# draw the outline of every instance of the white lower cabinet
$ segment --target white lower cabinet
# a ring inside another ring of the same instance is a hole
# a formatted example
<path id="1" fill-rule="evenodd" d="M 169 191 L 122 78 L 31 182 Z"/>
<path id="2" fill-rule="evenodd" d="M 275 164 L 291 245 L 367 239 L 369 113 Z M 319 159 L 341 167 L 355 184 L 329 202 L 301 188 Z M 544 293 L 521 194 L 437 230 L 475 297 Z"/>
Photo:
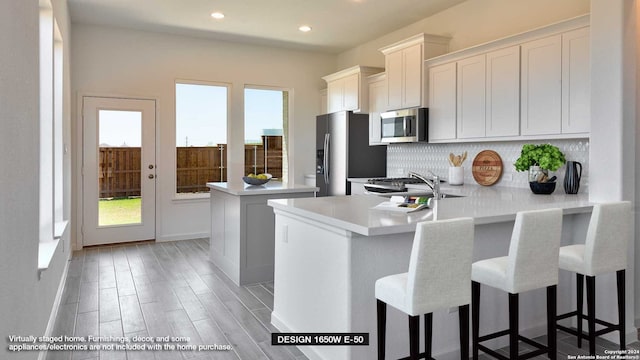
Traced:
<path id="1" fill-rule="evenodd" d="M 561 133 L 561 125 L 562 105 L 561 101 L 562 91 L 562 35 L 557 35 L 521 44 L 522 53 L 521 72 L 521 135 L 548 135 Z"/>
<path id="2" fill-rule="evenodd" d="M 212 189 L 210 196 L 211 225 L 210 248 L 210 258 L 236 285 L 244 285 L 273 280 L 274 262 L 274 215 L 273 210 L 267 203 L 268 199 L 313 197 L 315 192 L 312 187 L 308 192 L 261 194 L 255 195 L 235 195 Z"/>

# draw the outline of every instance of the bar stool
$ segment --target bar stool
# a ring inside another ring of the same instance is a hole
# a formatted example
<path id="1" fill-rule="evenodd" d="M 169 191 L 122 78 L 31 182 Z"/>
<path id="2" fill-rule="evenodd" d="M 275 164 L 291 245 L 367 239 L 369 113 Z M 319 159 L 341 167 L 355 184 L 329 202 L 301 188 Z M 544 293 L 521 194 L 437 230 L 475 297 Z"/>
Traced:
<path id="1" fill-rule="evenodd" d="M 471 264 L 474 232 L 473 221 L 470 217 L 458 219 L 424 222 L 417 224 L 407 273 L 395 274 L 378 279 L 375 284 L 375 293 L 377 304 L 378 360 L 384 360 L 385 356 L 386 308 L 387 304 L 409 315 L 410 360 L 422 358 L 431 359 L 432 329 L 432 313 L 436 310 L 459 306 L 459 312 L 461 358 L 467 360 L 469 356 L 469 316 Z M 425 325 L 425 353 L 419 354 L 419 316 L 424 313 Z"/>
<path id="2" fill-rule="evenodd" d="M 626 349 L 625 338 L 625 271 L 627 263 L 627 246 L 631 233 L 631 202 L 625 201 L 601 204 L 594 206 L 587 232 L 585 244 L 565 246 L 560 248 L 559 261 L 559 269 L 576 272 L 577 288 L 577 310 L 557 316 L 557 320 L 577 316 L 577 331 L 573 329 L 558 324 L 556 328 L 577 336 L 577 346 L 582 347 L 582 339 L 589 341 L 589 349 L 590 355 L 595 355 L 595 338 L 600 335 L 619 330 L 620 350 Z M 595 276 L 610 272 L 616 272 L 617 278 L 617 295 L 619 323 L 615 325 L 595 317 Z M 583 315 L 583 285 L 585 274 L 587 286 L 587 315 Z M 588 321 L 588 333 L 584 334 L 582 330 L 583 318 Z M 596 331 L 595 324 L 604 325 L 603 329 Z"/>
<path id="3" fill-rule="evenodd" d="M 562 222 L 562 209 L 549 209 L 523 212 L 517 213 L 510 244 L 508 256 L 493 258 L 475 262 L 472 266 L 472 321 L 473 359 L 478 360 L 479 350 L 499 359 L 511 359 L 528 358 L 546 353 L 550 359 L 556 360 L 556 330 L 555 326 L 558 273 L 558 259 Z M 548 340 L 546 346 L 520 335 L 518 329 L 518 299 L 519 293 L 547 287 L 547 324 Z M 479 335 L 480 284 L 484 284 L 509 293 L 509 329 L 482 336 Z M 509 335 L 510 354 L 508 358 L 480 344 L 480 342 L 499 337 Z M 521 355 L 518 355 L 518 339 L 539 349 Z"/>

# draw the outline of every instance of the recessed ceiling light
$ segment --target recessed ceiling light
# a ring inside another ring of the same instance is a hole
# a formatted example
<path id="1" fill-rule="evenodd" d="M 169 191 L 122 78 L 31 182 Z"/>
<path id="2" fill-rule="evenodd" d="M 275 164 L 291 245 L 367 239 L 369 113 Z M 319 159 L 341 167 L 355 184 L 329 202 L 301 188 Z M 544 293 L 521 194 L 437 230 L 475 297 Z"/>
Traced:
<path id="1" fill-rule="evenodd" d="M 312 30 L 313 29 L 309 26 L 307 25 L 303 25 L 299 27 L 299 30 L 303 32 L 308 32 Z"/>
<path id="2" fill-rule="evenodd" d="M 215 19 L 222 19 L 226 16 L 223 13 L 219 12 L 214 12 L 210 15 Z"/>

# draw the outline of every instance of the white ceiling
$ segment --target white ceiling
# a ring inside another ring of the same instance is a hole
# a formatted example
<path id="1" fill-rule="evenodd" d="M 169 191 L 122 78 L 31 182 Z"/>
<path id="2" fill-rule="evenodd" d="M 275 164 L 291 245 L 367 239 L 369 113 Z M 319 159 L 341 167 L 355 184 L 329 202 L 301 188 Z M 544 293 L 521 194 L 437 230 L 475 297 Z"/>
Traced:
<path id="1" fill-rule="evenodd" d="M 466 0 L 68 0 L 72 23 L 104 25 L 209 38 L 239 42 L 258 43 L 265 45 L 337 53 L 374 39 L 446 9 Z M 222 12 L 227 16 L 222 20 L 213 20 L 210 15 L 214 11 Z M 307 33 L 299 32 L 298 27 L 304 24 L 311 26 L 313 30 Z"/>

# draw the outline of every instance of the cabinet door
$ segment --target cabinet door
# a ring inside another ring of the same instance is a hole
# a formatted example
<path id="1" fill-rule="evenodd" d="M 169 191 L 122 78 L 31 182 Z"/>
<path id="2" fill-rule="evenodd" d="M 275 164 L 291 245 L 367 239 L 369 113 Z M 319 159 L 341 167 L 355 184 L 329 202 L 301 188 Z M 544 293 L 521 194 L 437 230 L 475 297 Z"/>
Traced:
<path id="1" fill-rule="evenodd" d="M 485 78 L 486 74 L 485 59 L 485 55 L 481 54 L 473 57 L 458 61 L 457 66 L 457 138 L 476 138 L 485 136 Z"/>
<path id="2" fill-rule="evenodd" d="M 380 113 L 384 111 L 386 107 L 387 95 L 387 89 L 386 80 L 381 80 L 379 81 L 371 82 L 369 85 L 369 145 L 384 145 L 381 141 L 381 124 Z"/>
<path id="3" fill-rule="evenodd" d="M 456 62 L 445 64 L 436 66 L 429 68 L 429 132 L 428 136 L 430 141 L 456 139 Z"/>
<path id="4" fill-rule="evenodd" d="M 561 54 L 561 36 L 558 35 L 522 44 L 521 85 L 521 129 L 522 135 L 560 134 L 561 130 Z"/>
<path id="5" fill-rule="evenodd" d="M 337 112 L 343 110 L 343 92 L 344 88 L 343 79 L 334 81 L 328 82 L 327 87 L 327 112 L 332 113 Z"/>
<path id="6" fill-rule="evenodd" d="M 354 111 L 360 109 L 359 102 L 359 74 L 354 74 L 349 76 L 348 76 L 343 79 L 343 110 L 349 110 Z"/>
<path id="7" fill-rule="evenodd" d="M 486 66 L 487 70 L 486 85 L 486 137 L 511 136 L 519 136 L 520 125 L 520 46 L 514 46 L 512 47 L 491 52 L 486 54 Z"/>
<path id="8" fill-rule="evenodd" d="M 590 81 L 589 28 L 583 28 L 566 33 L 562 35 L 562 133 L 588 133 L 590 130 Z"/>
<path id="9" fill-rule="evenodd" d="M 403 55 L 401 50 L 393 53 L 386 55 L 385 59 L 386 67 L 385 71 L 386 73 L 388 88 L 388 104 L 386 110 L 395 110 L 403 108 L 402 102 L 403 74 Z"/>
<path id="10" fill-rule="evenodd" d="M 421 106 L 422 92 L 422 68 L 423 64 L 422 53 L 422 44 L 417 44 L 403 50 L 403 89 L 402 87 L 403 102 L 402 107 L 405 108 Z"/>

